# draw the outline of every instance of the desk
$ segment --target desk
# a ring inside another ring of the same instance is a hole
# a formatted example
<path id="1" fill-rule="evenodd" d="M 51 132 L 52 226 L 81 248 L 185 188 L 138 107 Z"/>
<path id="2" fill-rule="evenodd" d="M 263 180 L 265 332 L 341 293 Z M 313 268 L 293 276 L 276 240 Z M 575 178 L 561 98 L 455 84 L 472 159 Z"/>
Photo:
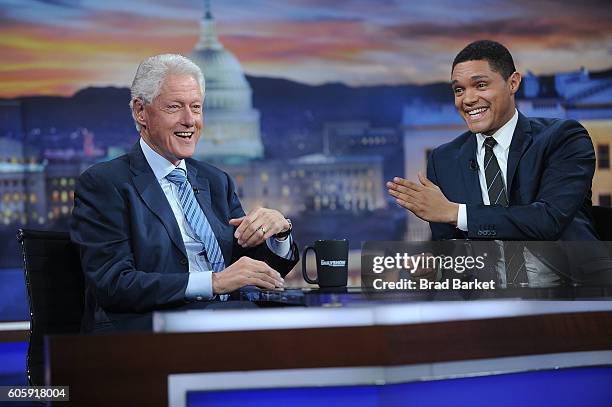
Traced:
<path id="1" fill-rule="evenodd" d="M 196 310 L 156 314 L 156 332 L 91 336 L 57 336 L 48 338 L 48 380 L 55 385 L 69 385 L 73 405 L 166 405 L 168 401 L 168 376 L 173 374 L 291 369 L 364 367 L 391 367 L 459 361 L 471 361 L 530 355 L 547 355 L 560 353 L 604 351 L 612 349 L 612 302 L 584 299 L 569 301 L 526 300 L 514 299 L 427 302 L 410 296 L 380 302 L 352 301 L 319 307 L 293 307 L 257 310 Z M 307 293 L 302 298 L 323 299 L 330 293 Z M 353 292 L 348 294 L 364 299 L 363 293 Z M 344 293 L 332 294 L 341 300 Z M 304 352 L 307 348 L 317 352 Z"/>

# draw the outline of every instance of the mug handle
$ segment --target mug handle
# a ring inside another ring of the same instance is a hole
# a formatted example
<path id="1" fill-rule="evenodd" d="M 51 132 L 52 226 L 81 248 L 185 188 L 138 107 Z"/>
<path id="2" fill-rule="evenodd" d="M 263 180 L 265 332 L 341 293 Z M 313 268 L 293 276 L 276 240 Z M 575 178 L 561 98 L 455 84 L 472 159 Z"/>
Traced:
<path id="1" fill-rule="evenodd" d="M 306 282 L 310 284 L 318 284 L 318 276 L 316 280 L 314 280 L 310 279 L 308 275 L 307 276 L 306 265 L 307 259 L 306 257 L 308 250 L 312 249 L 314 252 L 314 247 L 310 246 L 306 246 L 303 251 L 302 256 L 302 271 L 303 277 Z"/>

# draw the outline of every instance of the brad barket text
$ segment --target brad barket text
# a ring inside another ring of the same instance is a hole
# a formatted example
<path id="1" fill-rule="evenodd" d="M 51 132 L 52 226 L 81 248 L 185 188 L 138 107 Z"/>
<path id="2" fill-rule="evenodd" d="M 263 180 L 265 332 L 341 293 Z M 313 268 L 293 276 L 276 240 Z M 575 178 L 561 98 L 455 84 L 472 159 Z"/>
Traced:
<path id="1" fill-rule="evenodd" d="M 476 279 L 469 281 L 464 281 L 458 278 L 432 282 L 422 279 L 418 280 L 402 279 L 395 281 L 385 281 L 382 279 L 375 279 L 373 282 L 373 288 L 376 290 L 382 290 L 386 291 L 393 290 L 495 290 L 495 280 L 487 280 L 483 281 Z"/>

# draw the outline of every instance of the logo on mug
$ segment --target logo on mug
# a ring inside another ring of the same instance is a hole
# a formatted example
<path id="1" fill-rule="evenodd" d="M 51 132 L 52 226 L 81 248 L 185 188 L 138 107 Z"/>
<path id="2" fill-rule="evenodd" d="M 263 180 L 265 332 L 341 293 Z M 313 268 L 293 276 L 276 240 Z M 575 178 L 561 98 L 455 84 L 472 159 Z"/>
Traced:
<path id="1" fill-rule="evenodd" d="M 320 263 L 321 266 L 338 267 L 343 267 L 346 265 L 346 261 L 344 260 L 321 260 Z"/>

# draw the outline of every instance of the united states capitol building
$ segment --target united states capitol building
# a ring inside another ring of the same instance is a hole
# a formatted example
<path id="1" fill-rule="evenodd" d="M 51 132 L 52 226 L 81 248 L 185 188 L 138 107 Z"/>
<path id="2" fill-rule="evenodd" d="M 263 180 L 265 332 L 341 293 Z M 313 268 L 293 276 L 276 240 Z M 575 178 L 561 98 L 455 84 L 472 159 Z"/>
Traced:
<path id="1" fill-rule="evenodd" d="M 199 40 L 189 56 L 203 71 L 205 78 L 205 126 L 193 158 L 207 161 L 227 171 L 232 177 L 245 210 L 260 206 L 275 207 L 289 217 L 303 213 L 319 213 L 323 216 L 337 213 L 359 214 L 385 208 L 385 201 L 381 157 L 351 156 L 337 157 L 332 154 L 307 155 L 293 160 L 265 160 L 261 136 L 260 113 L 252 106 L 252 90 L 236 57 L 222 45 L 217 36 L 209 3 L 205 2 Z M 0 226 L 11 227 L 16 224 L 42 225 L 68 217 L 71 211 L 76 180 L 82 171 L 97 161 L 106 160 L 116 155 L 107 150 L 105 155 L 93 147 L 93 134 L 84 129 L 78 129 L 78 136 L 84 140 L 82 150 L 65 149 L 49 152 L 28 152 L 24 150 L 23 135 L 17 136 L 26 126 L 22 121 L 22 111 L 18 101 L 0 104 Z M 28 131 L 28 139 L 35 139 L 38 132 L 51 130 L 34 128 Z"/>
<path id="2" fill-rule="evenodd" d="M 205 98 L 204 102 L 205 122 L 204 129 L 196 150 L 195 158 L 210 160 L 214 159 L 227 160 L 231 158 L 244 159 L 257 159 L 263 157 L 263 148 L 260 132 L 260 113 L 252 107 L 252 91 L 246 79 L 239 62 L 235 56 L 223 47 L 216 34 L 212 14 L 207 1 L 201 25 L 200 39 L 189 57 L 204 71 L 205 81 Z"/>
<path id="3" fill-rule="evenodd" d="M 205 78 L 205 97 L 204 102 L 205 126 L 193 157 L 211 162 L 231 174 L 236 184 L 236 190 L 246 210 L 259 206 L 269 206 L 277 208 L 290 217 L 302 212 L 339 212 L 360 213 L 385 207 L 382 167 L 382 160 L 377 157 L 336 157 L 332 155 L 321 155 L 305 156 L 290 161 L 264 160 L 264 150 L 261 138 L 260 114 L 252 105 L 252 90 L 236 57 L 224 47 L 217 37 L 214 20 L 208 0 L 206 1 L 201 26 L 199 39 L 190 57 L 202 70 Z"/>

